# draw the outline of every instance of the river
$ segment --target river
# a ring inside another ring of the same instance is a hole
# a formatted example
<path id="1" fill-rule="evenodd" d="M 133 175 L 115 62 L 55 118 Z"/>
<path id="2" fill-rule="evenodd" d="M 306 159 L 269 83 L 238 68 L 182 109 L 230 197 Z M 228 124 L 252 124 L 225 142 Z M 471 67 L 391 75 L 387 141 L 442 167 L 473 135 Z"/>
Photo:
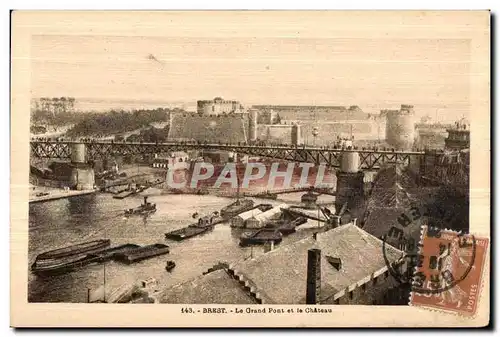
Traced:
<path id="1" fill-rule="evenodd" d="M 184 227 L 193 222 L 192 213 L 197 212 L 201 215 L 207 215 L 229 204 L 232 200 L 208 195 L 162 195 L 152 193 L 148 201 L 157 203 L 157 212 L 146 219 L 133 217 L 126 219 L 122 210 L 138 206 L 142 201 L 142 197 L 138 196 L 121 200 L 113 199 L 111 194 L 96 194 L 30 205 L 29 214 L 29 268 L 38 254 L 50 250 L 94 239 L 109 238 L 112 246 L 128 243 L 142 244 L 165 243 L 171 247 L 170 254 L 128 265 L 113 261 L 104 264 L 90 265 L 70 273 L 48 277 L 36 276 L 30 272 L 28 283 L 28 302 L 87 302 L 87 289 L 96 289 L 106 281 L 107 286 L 118 287 L 125 283 L 134 282 L 154 277 L 161 287 L 171 286 L 188 280 L 201 274 L 219 261 L 229 262 L 236 261 L 262 254 L 262 247 L 239 247 L 239 239 L 242 229 L 231 229 L 229 223 L 217 224 L 212 232 L 180 242 L 165 240 L 164 233 Z M 308 228 L 299 228 L 297 232 L 283 239 L 282 245 L 304 238 L 316 230 L 315 225 L 310 223 Z M 281 196 L 278 200 L 254 200 L 258 203 L 297 203 L 302 193 L 296 193 Z M 174 260 L 177 265 L 171 273 L 165 271 L 166 260 Z M 318 201 L 324 203 L 333 202 L 335 198 L 321 195 Z"/>

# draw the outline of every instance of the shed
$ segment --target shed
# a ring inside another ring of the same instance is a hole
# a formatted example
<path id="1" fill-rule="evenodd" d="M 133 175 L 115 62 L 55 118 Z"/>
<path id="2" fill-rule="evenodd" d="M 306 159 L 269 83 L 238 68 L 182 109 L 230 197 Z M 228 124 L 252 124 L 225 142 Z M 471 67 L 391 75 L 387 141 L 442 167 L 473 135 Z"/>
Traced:
<path id="1" fill-rule="evenodd" d="M 284 208 L 288 208 L 288 204 L 281 204 L 281 205 L 274 207 L 271 209 L 267 211 L 252 217 L 246 221 L 245 226 L 246 224 L 246 228 L 261 228 L 265 226 L 266 222 L 270 220 L 279 218 L 281 215 L 283 207 Z"/>
<path id="2" fill-rule="evenodd" d="M 237 216 L 233 217 L 231 221 L 231 227 L 245 228 L 245 222 L 249 219 L 263 213 L 260 209 L 256 208 L 242 213 Z"/>

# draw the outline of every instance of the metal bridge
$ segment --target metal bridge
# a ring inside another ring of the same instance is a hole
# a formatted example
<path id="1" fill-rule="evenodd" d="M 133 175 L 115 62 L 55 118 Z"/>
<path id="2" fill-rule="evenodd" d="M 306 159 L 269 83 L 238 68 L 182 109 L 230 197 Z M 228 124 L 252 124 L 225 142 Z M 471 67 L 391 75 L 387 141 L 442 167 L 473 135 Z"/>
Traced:
<path id="1" fill-rule="evenodd" d="M 310 192 L 308 191 L 314 192 L 318 194 L 324 194 L 329 195 L 336 196 L 336 192 L 332 191 L 332 188 L 328 188 L 310 187 L 303 187 L 301 188 L 294 188 L 280 189 L 263 191 L 263 192 L 244 193 L 243 192 L 244 196 L 253 197 L 271 196 L 276 195 L 293 193 L 302 192 Z"/>
<path id="2" fill-rule="evenodd" d="M 65 141 L 43 140 L 30 140 L 31 157 L 38 158 L 46 158 L 69 159 L 71 155 L 71 149 L 73 144 L 86 144 L 87 159 L 92 160 L 117 156 L 138 155 L 154 156 L 162 154 L 166 155 L 175 151 L 204 150 L 213 150 L 226 151 L 258 157 L 263 157 L 296 162 L 309 162 L 317 165 L 322 164 L 332 167 L 340 167 L 341 154 L 347 152 L 358 152 L 360 159 L 360 169 L 365 170 L 378 169 L 385 164 L 392 163 L 400 163 L 409 164 L 411 156 L 423 156 L 426 152 L 412 151 L 398 151 L 363 149 L 347 149 L 284 145 L 286 146 L 264 146 L 240 144 L 216 144 L 181 142 L 152 143 L 138 142 L 87 141 Z"/>

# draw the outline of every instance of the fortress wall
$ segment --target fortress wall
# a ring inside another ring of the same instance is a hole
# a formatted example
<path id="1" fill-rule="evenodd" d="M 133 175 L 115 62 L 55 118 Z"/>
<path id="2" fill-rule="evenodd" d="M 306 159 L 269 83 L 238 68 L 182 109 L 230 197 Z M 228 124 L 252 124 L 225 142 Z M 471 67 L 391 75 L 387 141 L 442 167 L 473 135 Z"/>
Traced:
<path id="1" fill-rule="evenodd" d="M 360 108 L 354 107 L 352 108 L 340 106 L 276 106 L 256 105 L 252 107 L 262 111 L 272 111 L 283 119 L 299 120 L 308 121 L 315 120 L 331 121 L 354 120 L 364 120 L 368 118 L 368 114 L 363 112 Z"/>
<path id="2" fill-rule="evenodd" d="M 307 144 L 313 144 L 313 139 L 312 132 L 314 127 L 318 127 L 319 134 L 315 142 L 316 145 L 331 145 L 336 142 L 338 136 L 350 136 L 352 127 L 352 133 L 356 140 L 385 140 L 385 122 L 379 123 L 373 120 L 368 121 L 355 121 L 344 123 L 327 123 L 329 122 L 318 123 L 310 121 L 299 121 L 301 128 L 301 139 Z M 257 138 L 260 140 L 277 142 L 291 144 L 292 134 L 292 121 L 285 121 L 286 124 L 274 125 L 265 125 L 259 124 L 257 130 Z"/>
<path id="3" fill-rule="evenodd" d="M 292 125 L 267 125 L 259 124 L 257 128 L 257 138 L 260 140 L 278 143 L 287 144 L 291 144 L 292 140 Z"/>
<path id="4" fill-rule="evenodd" d="M 200 116 L 199 114 L 175 114 L 172 118 L 172 126 L 169 135 L 169 139 L 191 139 L 199 141 L 216 142 L 220 142 L 224 143 L 229 142 L 235 143 L 242 142 L 246 142 L 248 133 L 248 114 Z"/>
<path id="5" fill-rule="evenodd" d="M 302 122 L 302 137 L 304 141 L 309 144 L 313 144 L 313 139 L 312 132 L 314 127 L 318 127 L 318 131 L 319 133 L 315 142 L 316 145 L 330 145 L 334 143 L 338 136 L 351 136 L 351 125 L 352 127 L 352 133 L 356 140 L 385 140 L 385 125 L 378 126 L 375 121 L 358 121 L 360 122 L 336 123 L 319 123 L 311 122 L 313 123 Z"/>

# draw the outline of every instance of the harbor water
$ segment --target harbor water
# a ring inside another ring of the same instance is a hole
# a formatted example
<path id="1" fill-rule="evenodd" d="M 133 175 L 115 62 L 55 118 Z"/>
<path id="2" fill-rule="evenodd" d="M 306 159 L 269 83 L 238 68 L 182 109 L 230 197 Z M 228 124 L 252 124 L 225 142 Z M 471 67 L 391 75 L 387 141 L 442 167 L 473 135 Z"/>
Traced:
<path id="1" fill-rule="evenodd" d="M 162 195 L 150 192 L 149 202 L 156 203 L 158 211 L 146 218 L 138 217 L 124 218 L 124 209 L 136 207 L 143 201 L 140 195 L 121 200 L 113 199 L 112 195 L 102 193 L 30 205 L 29 216 L 29 268 L 38 254 L 54 249 L 91 240 L 107 238 L 111 240 L 111 246 L 132 243 L 142 245 L 158 243 L 164 243 L 170 246 L 169 254 L 128 265 L 113 261 L 102 264 L 90 265 L 69 273 L 53 276 L 37 276 L 29 271 L 28 302 L 86 302 L 88 289 L 95 289 L 103 285 L 115 287 L 153 277 L 158 281 L 160 287 L 166 287 L 186 281 L 201 274 L 219 262 L 227 262 L 238 261 L 263 254 L 263 247 L 239 247 L 239 238 L 243 230 L 231 228 L 229 223 L 217 224 L 212 231 L 180 242 L 166 240 L 164 233 L 184 227 L 196 221 L 192 216 L 195 211 L 201 215 L 208 215 L 231 203 L 234 200 L 207 195 Z M 309 224 L 283 239 L 282 245 L 307 237 L 318 229 L 315 225 Z M 280 204 L 286 202 L 291 204 L 300 202 L 301 192 L 281 196 L 276 200 L 255 199 L 256 203 Z M 170 273 L 165 270 L 167 260 L 176 261 L 176 267 Z M 322 195 L 318 201 L 324 203 L 333 203 L 334 197 Z"/>

